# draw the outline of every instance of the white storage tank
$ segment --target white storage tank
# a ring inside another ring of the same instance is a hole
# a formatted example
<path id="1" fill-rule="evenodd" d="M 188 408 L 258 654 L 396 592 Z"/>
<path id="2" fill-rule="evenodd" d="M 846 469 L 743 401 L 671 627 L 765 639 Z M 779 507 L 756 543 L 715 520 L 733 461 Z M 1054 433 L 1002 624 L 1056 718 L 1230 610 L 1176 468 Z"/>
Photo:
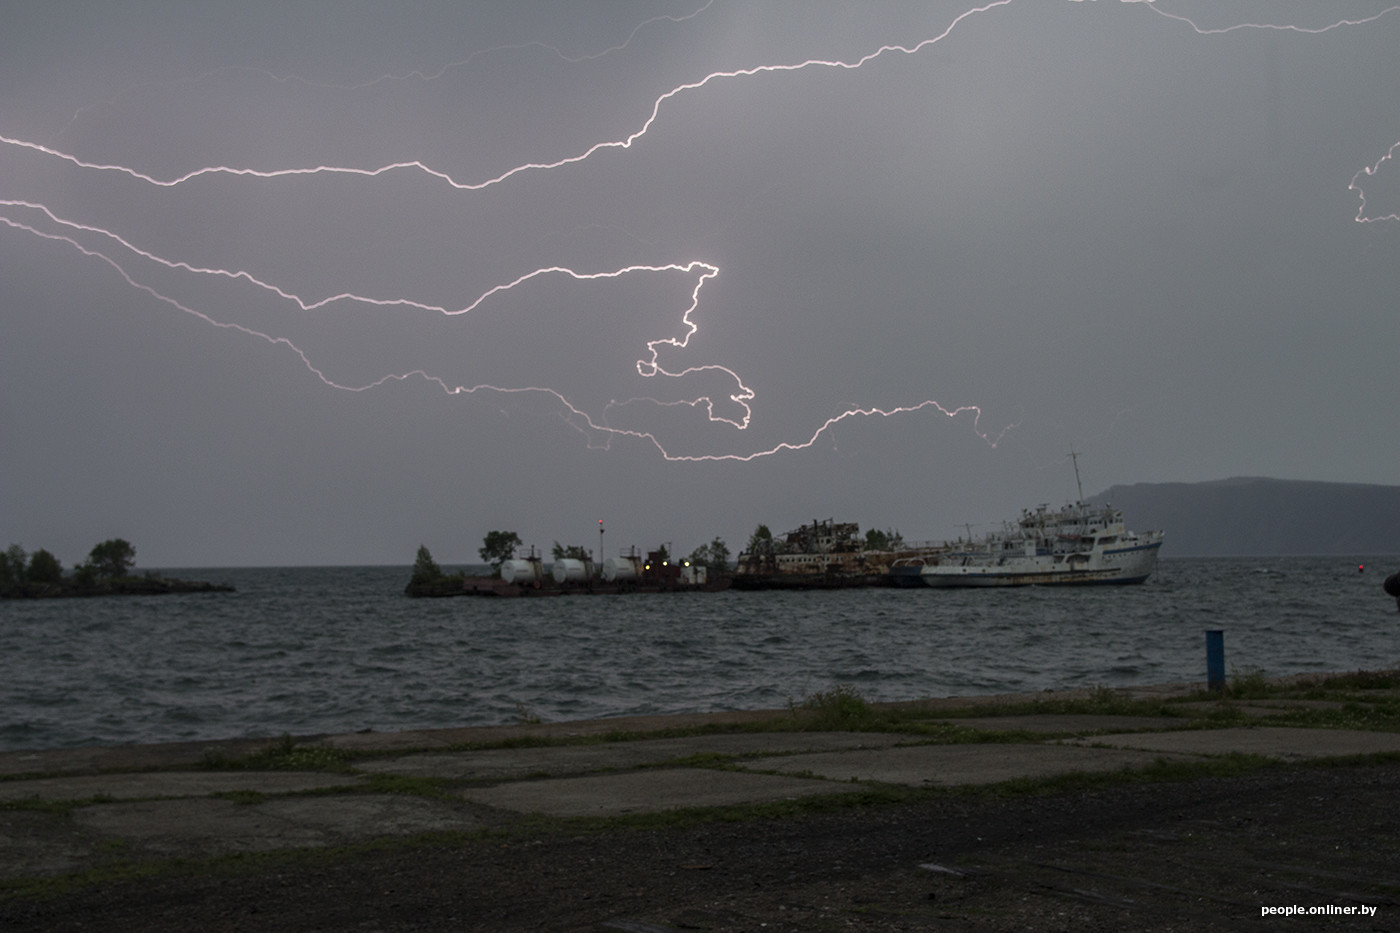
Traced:
<path id="1" fill-rule="evenodd" d="M 511 559 L 503 562 L 501 566 L 501 579 L 507 583 L 531 583 L 539 580 L 540 570 L 540 565 L 538 561 L 519 559 Z"/>
<path id="2" fill-rule="evenodd" d="M 554 561 L 552 572 L 554 581 L 559 584 L 587 582 L 589 576 L 588 567 L 584 561 L 572 558 L 565 558 Z"/>
<path id="3" fill-rule="evenodd" d="M 632 580 L 637 579 L 640 575 L 640 558 L 628 556 L 614 558 L 607 558 L 604 562 L 602 574 L 603 581 L 610 582 Z"/>
<path id="4" fill-rule="evenodd" d="M 707 583 L 708 573 L 708 568 L 704 565 L 698 564 L 694 564 L 687 562 L 683 567 L 681 576 L 682 582 L 693 585 L 703 585 Z"/>

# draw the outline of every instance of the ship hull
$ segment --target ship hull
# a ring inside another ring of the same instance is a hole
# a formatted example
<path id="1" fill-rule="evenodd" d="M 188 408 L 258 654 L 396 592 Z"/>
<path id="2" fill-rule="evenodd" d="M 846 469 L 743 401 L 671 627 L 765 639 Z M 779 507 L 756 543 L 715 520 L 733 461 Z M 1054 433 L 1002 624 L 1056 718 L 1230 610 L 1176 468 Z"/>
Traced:
<path id="1" fill-rule="evenodd" d="M 755 574 L 735 574 L 730 583 L 732 589 L 749 591 L 766 590 L 821 590 L 855 588 L 887 585 L 886 576 L 879 574 L 847 574 L 783 573 Z"/>
<path id="2" fill-rule="evenodd" d="M 894 566 L 890 568 L 888 575 L 890 585 L 900 588 L 917 588 L 925 585 L 921 572 L 923 568 L 922 564 L 908 564 Z"/>
<path id="3" fill-rule="evenodd" d="M 936 565 L 925 566 L 919 575 L 924 586 L 939 588 L 982 587 L 1124 585 L 1144 583 L 1154 571 L 1161 542 L 1159 538 L 1130 548 L 1107 550 L 1066 558 L 1062 555 L 1021 556 L 992 560 L 975 556 L 949 560 Z"/>

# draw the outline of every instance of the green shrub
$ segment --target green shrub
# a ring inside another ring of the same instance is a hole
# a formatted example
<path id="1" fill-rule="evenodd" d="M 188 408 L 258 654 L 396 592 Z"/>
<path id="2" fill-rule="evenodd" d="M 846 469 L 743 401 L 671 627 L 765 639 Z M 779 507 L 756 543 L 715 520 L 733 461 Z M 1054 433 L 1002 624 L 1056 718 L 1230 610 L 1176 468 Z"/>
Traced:
<path id="1" fill-rule="evenodd" d="M 876 718 L 876 714 L 868 702 L 850 685 L 840 684 L 827 691 L 814 693 L 803 700 L 800 708 L 805 714 L 804 727 L 812 730 L 825 731 L 857 730 L 868 725 Z"/>

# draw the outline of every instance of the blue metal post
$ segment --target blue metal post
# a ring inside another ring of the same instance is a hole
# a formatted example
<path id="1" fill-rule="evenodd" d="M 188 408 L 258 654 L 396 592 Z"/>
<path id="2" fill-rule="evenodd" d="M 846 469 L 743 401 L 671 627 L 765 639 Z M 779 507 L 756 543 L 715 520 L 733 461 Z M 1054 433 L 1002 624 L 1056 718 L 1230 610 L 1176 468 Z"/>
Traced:
<path id="1" fill-rule="evenodd" d="M 1223 630 L 1206 630 L 1206 643 L 1208 687 L 1212 691 L 1224 690 L 1225 682 L 1224 637 Z"/>

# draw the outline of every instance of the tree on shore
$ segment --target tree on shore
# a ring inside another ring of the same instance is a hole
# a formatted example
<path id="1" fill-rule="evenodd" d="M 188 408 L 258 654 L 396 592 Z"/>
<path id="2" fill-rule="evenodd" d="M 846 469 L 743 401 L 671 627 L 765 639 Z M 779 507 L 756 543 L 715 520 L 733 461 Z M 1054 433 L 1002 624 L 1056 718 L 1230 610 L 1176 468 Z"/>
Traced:
<path id="1" fill-rule="evenodd" d="M 87 564 L 98 578 L 121 578 L 127 576 L 135 564 L 135 547 L 123 539 L 115 538 L 100 543 L 94 546 L 90 552 Z"/>
<path id="2" fill-rule="evenodd" d="M 753 554 L 757 552 L 771 550 L 772 544 L 772 533 L 766 524 L 759 524 L 751 536 L 746 548 L 746 553 Z"/>
<path id="3" fill-rule="evenodd" d="M 590 556 L 584 546 L 576 545 L 563 546 L 555 539 L 552 550 L 552 556 L 555 561 L 565 559 L 588 560 Z"/>
<path id="4" fill-rule="evenodd" d="M 39 548 L 30 557 L 27 574 L 29 582 L 41 584 L 56 584 L 61 582 L 63 574 L 61 563 L 58 559 L 44 548 Z"/>
<path id="5" fill-rule="evenodd" d="M 689 559 L 692 564 L 702 565 L 706 567 L 708 574 L 712 577 L 729 572 L 729 563 L 730 551 L 723 539 L 716 536 L 710 543 L 697 548 L 690 554 Z"/>
<path id="6" fill-rule="evenodd" d="M 0 588 L 6 588 L 21 586 L 28 580 L 28 557 L 23 547 L 17 543 L 11 545 L 4 551 L 0 553 Z"/>
<path id="7" fill-rule="evenodd" d="M 420 545 L 417 554 L 411 577 L 411 582 L 416 584 L 433 582 L 442 578 L 444 574 L 440 566 L 433 558 L 426 546 Z"/>
<path id="8" fill-rule="evenodd" d="M 516 548 L 522 546 L 523 542 L 516 532 L 498 531 L 494 530 L 487 533 L 483 541 L 483 545 L 478 552 L 482 560 L 490 564 L 494 576 L 499 576 L 501 571 L 501 565 L 507 560 L 512 558 Z"/>

